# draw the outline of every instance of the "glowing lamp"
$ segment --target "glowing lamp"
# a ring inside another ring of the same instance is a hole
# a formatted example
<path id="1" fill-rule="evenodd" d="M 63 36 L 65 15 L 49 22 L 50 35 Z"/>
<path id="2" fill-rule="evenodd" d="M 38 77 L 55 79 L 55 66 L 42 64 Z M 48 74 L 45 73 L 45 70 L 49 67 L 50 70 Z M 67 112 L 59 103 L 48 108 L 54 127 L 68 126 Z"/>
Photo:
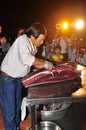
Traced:
<path id="1" fill-rule="evenodd" d="M 78 29 L 82 29 L 84 26 L 84 22 L 81 20 L 77 21 L 76 20 L 75 27 Z"/>
<path id="2" fill-rule="evenodd" d="M 68 29 L 68 23 L 66 22 L 65 21 L 62 25 L 63 30 L 64 29 Z"/>

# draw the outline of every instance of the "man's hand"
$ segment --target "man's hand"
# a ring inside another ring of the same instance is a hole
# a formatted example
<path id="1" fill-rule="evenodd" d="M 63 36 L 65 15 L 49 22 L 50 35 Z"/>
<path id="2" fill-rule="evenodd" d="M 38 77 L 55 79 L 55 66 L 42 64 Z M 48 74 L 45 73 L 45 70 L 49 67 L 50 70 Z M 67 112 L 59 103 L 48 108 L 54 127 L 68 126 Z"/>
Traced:
<path id="1" fill-rule="evenodd" d="M 53 62 L 45 61 L 44 68 L 50 70 L 52 70 L 54 67 L 52 63 Z"/>

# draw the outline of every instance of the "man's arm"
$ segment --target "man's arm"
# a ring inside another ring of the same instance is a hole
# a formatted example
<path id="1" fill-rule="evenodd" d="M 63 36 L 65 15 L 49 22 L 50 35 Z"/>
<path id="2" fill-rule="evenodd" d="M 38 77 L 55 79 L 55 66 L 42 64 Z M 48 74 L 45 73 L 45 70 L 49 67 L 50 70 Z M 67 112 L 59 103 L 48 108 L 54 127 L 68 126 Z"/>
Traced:
<path id="1" fill-rule="evenodd" d="M 52 63 L 53 62 L 48 62 L 48 61 L 36 58 L 35 59 L 35 60 L 33 64 L 34 67 L 39 68 L 43 68 L 47 69 L 52 70 L 54 67 Z"/>

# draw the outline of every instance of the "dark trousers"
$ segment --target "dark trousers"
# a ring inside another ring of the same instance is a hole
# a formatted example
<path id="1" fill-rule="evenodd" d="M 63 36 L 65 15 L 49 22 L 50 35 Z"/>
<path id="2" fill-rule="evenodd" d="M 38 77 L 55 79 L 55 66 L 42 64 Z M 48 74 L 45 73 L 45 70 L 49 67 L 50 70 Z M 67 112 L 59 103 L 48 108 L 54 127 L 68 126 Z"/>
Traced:
<path id="1" fill-rule="evenodd" d="M 68 61 L 68 53 L 63 53 L 65 54 L 62 54 L 64 58 L 63 61 Z"/>

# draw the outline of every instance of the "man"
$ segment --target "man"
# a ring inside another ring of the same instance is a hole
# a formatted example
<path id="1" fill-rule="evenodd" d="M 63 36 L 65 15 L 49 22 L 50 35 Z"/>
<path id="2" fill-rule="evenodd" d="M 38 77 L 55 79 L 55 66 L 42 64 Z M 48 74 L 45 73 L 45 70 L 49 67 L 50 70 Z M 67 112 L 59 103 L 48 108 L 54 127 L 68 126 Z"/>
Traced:
<path id="1" fill-rule="evenodd" d="M 34 23 L 27 29 L 26 33 L 22 35 L 15 40 L 13 44 L 10 48 L 3 61 L 1 65 L 1 77 L 2 81 L 1 94 L 1 98 L 2 110 L 4 121 L 5 130 L 17 130 L 19 126 L 20 120 L 20 114 L 19 116 L 21 105 L 21 89 L 22 87 L 21 78 L 25 76 L 30 72 L 31 66 L 33 66 L 39 68 L 43 68 L 43 67 L 47 69 L 51 70 L 53 67 L 52 63 L 41 59 L 36 58 L 35 55 L 37 51 L 37 47 L 44 43 L 42 42 L 44 41 L 47 34 L 46 28 L 41 24 L 39 23 Z"/>
<path id="2" fill-rule="evenodd" d="M 68 48 L 68 44 L 66 40 L 66 37 L 64 36 L 62 36 L 60 40 L 61 53 L 62 54 L 64 58 L 63 61 L 67 61 L 68 59 L 68 51 L 67 53 Z"/>

